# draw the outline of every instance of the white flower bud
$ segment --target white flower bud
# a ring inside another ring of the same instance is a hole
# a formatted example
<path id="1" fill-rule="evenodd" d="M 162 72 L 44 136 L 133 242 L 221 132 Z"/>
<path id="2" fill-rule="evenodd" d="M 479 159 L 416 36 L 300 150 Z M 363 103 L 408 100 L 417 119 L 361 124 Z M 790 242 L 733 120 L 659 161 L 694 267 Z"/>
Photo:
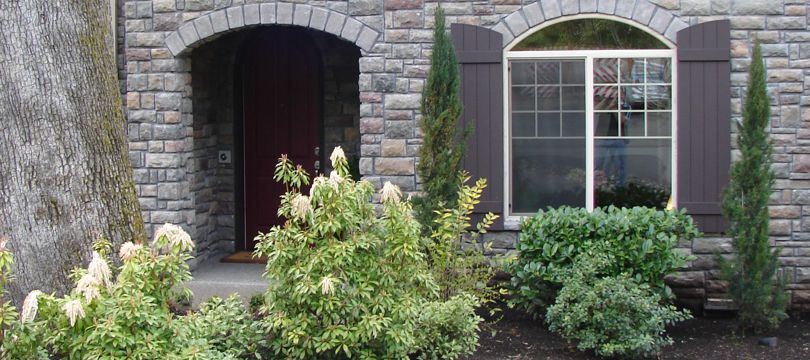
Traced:
<path id="1" fill-rule="evenodd" d="M 332 164 L 333 167 L 335 167 L 338 160 L 341 160 L 346 161 L 346 157 L 344 152 L 342 148 L 340 146 L 336 146 L 338 147 L 335 147 L 331 155 L 330 156 L 330 160 Z"/>
<path id="2" fill-rule="evenodd" d="M 131 260 L 143 246 L 140 244 L 135 244 L 131 242 L 125 242 L 121 247 L 119 253 L 120 258 L 125 262 Z"/>
<path id="3" fill-rule="evenodd" d="M 92 260 L 88 266 L 88 273 L 97 279 L 105 286 L 109 289 L 112 287 L 112 274 L 108 264 L 98 253 L 94 251 Z"/>
<path id="4" fill-rule="evenodd" d="M 94 299 L 100 298 L 99 286 L 101 286 L 101 281 L 90 274 L 84 274 L 80 279 L 77 284 L 76 290 L 85 297 L 86 302 L 89 303 Z"/>
<path id="5" fill-rule="evenodd" d="M 329 179 L 323 176 L 318 176 L 313 180 L 313 184 L 310 188 L 310 198 L 313 198 L 316 188 L 327 184 L 328 182 L 329 184 Z"/>
<path id="6" fill-rule="evenodd" d="M 194 244 L 189 234 L 179 226 L 167 223 L 156 230 L 154 241 L 156 242 L 160 237 L 165 235 L 169 242 L 169 246 L 179 246 L 182 251 L 190 251 L 194 248 Z"/>
<path id="7" fill-rule="evenodd" d="M 297 194 L 292 200 L 291 203 L 291 212 L 293 217 L 300 220 L 305 220 L 307 215 L 312 212 L 312 208 L 309 196 Z"/>
<path id="8" fill-rule="evenodd" d="M 82 305 L 79 300 L 72 300 L 65 303 L 62 308 L 66 315 L 68 316 L 70 325 L 72 328 L 75 324 L 77 319 L 81 319 L 85 318 L 85 313 Z"/>
<path id="9" fill-rule="evenodd" d="M 36 317 L 38 309 L 38 297 L 43 293 L 38 290 L 34 290 L 29 293 L 24 300 L 21 313 L 21 322 L 28 322 L 33 321 Z"/>
<path id="10" fill-rule="evenodd" d="M 386 181 L 383 187 L 380 192 L 381 194 L 381 201 L 384 203 L 388 201 L 392 201 L 395 203 L 399 202 L 402 194 L 398 186 Z"/>
<path id="11" fill-rule="evenodd" d="M 334 286 L 332 281 L 331 278 L 327 277 L 323 277 L 320 284 L 321 285 L 321 289 L 322 295 L 330 295 L 334 294 Z"/>

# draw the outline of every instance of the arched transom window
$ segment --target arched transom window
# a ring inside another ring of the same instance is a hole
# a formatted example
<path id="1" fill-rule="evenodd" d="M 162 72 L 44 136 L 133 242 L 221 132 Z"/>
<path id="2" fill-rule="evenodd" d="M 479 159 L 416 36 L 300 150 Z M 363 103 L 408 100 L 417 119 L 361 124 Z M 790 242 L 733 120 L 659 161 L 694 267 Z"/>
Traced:
<path id="1" fill-rule="evenodd" d="M 510 215 L 530 214 L 542 209 L 567 205 L 591 209 L 607 205 L 664 207 L 674 196 L 675 95 L 673 79 L 675 50 L 654 36 L 636 27 L 614 20 L 589 18 L 560 22 L 543 28 L 521 39 L 507 51 L 508 142 L 507 146 L 509 210 Z"/>

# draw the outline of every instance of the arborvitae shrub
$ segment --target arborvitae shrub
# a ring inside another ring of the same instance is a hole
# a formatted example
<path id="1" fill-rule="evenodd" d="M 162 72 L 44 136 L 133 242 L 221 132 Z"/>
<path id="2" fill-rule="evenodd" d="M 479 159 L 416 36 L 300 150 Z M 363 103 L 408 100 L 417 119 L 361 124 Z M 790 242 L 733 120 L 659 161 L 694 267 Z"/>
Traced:
<path id="1" fill-rule="evenodd" d="M 466 135 L 457 126 L 462 110 L 459 94 L 460 85 L 458 64 L 452 42 L 445 28 L 445 19 L 443 10 L 439 6 L 435 14 L 434 40 L 431 58 L 431 65 L 421 102 L 422 119 L 420 124 L 423 134 L 423 142 L 419 152 L 420 159 L 417 169 L 422 185 L 423 194 L 413 200 L 417 220 L 423 225 L 423 235 L 429 235 L 435 227 L 436 212 L 444 206 L 453 209 L 457 200 L 457 192 L 465 146 Z"/>
<path id="2" fill-rule="evenodd" d="M 743 329 L 763 330 L 777 327 L 782 320 L 786 318 L 785 309 L 787 297 L 783 289 L 783 283 L 777 276 L 779 266 L 778 259 L 779 249 L 770 247 L 768 234 L 769 228 L 768 200 L 773 189 L 774 175 L 771 169 L 772 146 L 766 131 L 769 124 L 770 108 L 766 85 L 765 70 L 760 47 L 758 42 L 754 48 L 748 83 L 748 89 L 743 111 L 743 120 L 738 125 L 737 143 L 741 154 L 740 159 L 732 165 L 730 185 L 725 189 L 722 206 L 729 223 L 729 230 L 735 254 L 734 258 L 728 262 L 721 259 L 723 278 L 729 283 L 729 293 L 739 308 L 738 321 Z"/>

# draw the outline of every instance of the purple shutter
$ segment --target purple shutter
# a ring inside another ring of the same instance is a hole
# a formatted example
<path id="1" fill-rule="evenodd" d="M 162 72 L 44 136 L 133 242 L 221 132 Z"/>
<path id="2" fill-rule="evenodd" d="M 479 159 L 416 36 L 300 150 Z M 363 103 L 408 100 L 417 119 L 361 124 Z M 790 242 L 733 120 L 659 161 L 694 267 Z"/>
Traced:
<path id="1" fill-rule="evenodd" d="M 678 97 L 677 145 L 678 175 L 677 186 L 678 205 L 692 215 L 701 230 L 710 233 L 719 233 L 725 231 L 727 224 L 723 218 L 720 204 L 722 191 L 729 181 L 730 153 L 730 26 L 729 20 L 719 20 L 691 26 L 677 33 L 678 67 L 677 71 Z"/>
<path id="2" fill-rule="evenodd" d="M 464 168 L 469 171 L 473 179 L 486 178 L 488 185 L 482 196 L 481 201 L 476 207 L 474 220 L 478 220 L 484 213 L 491 212 L 502 216 L 492 226 L 492 230 L 503 229 L 503 172 L 504 168 L 503 145 L 503 94 L 502 35 L 495 31 L 477 26 L 462 24 L 451 24 L 451 32 L 460 67 L 460 81 L 463 110 L 460 125 L 466 128 L 470 123 L 474 128 L 468 139 L 464 162 Z"/>

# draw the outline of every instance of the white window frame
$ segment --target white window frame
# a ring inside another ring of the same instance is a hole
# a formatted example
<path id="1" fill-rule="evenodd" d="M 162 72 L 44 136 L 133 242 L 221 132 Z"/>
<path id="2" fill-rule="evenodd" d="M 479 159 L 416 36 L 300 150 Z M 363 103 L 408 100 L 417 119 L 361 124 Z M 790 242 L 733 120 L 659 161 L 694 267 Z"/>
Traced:
<path id="1" fill-rule="evenodd" d="M 595 18 L 595 16 L 574 16 L 546 23 L 517 37 L 504 49 L 503 62 L 504 130 L 504 202 L 504 219 L 506 228 L 517 229 L 525 214 L 513 214 L 511 208 L 512 199 L 511 186 L 512 181 L 511 126 L 511 78 L 509 68 L 512 60 L 558 60 L 573 59 L 585 61 L 586 133 L 586 209 L 591 212 L 594 208 L 594 144 L 593 123 L 594 119 L 593 104 L 594 81 L 593 76 L 593 59 L 598 58 L 671 58 L 672 94 L 671 100 L 672 112 L 671 131 L 672 143 L 671 160 L 672 164 L 671 195 L 673 205 L 677 207 L 677 117 L 677 53 L 673 44 L 657 34 L 641 28 L 663 42 L 670 49 L 574 50 L 527 51 L 510 51 L 524 39 L 541 28 L 561 22 L 578 18 Z M 622 22 L 638 27 L 638 25 L 625 20 L 610 16 L 598 16 L 598 18 L 605 18 Z"/>

